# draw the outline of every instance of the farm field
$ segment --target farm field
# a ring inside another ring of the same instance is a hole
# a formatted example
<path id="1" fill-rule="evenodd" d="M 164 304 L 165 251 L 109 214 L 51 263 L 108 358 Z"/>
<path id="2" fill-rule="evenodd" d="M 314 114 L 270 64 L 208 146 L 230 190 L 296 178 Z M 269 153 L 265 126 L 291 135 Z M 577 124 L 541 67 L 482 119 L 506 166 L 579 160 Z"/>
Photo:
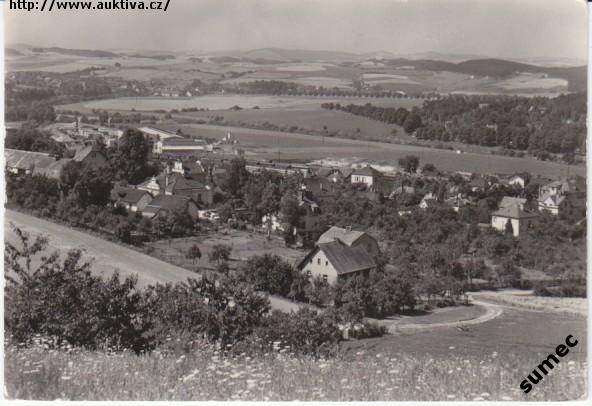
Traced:
<path id="1" fill-rule="evenodd" d="M 409 108 L 422 103 L 423 99 L 402 99 L 380 98 L 348 97 L 337 98 L 329 97 L 295 96 L 239 95 L 226 95 L 213 94 L 209 95 L 187 98 L 143 97 L 132 97 L 98 100 L 56 106 L 57 110 L 68 110 L 89 111 L 93 109 L 128 111 L 132 110 L 141 111 L 169 110 L 187 108 L 197 108 L 213 110 L 228 110 L 234 106 L 238 106 L 244 109 L 250 109 L 257 107 L 264 109 L 271 108 L 292 109 L 299 110 L 320 109 L 320 105 L 327 102 L 362 104 L 370 102 L 377 105 Z"/>
<path id="2" fill-rule="evenodd" d="M 12 399 L 57 400 L 259 400 L 284 401 L 289 400 L 312 401 L 410 401 L 438 400 L 443 401 L 489 401 L 578 400 L 586 396 L 586 362 L 575 357 L 561 363 L 526 396 L 520 389 L 519 384 L 541 360 L 539 354 L 507 354 L 484 350 L 472 355 L 462 353 L 452 346 L 444 357 L 428 353 L 420 355 L 405 352 L 405 345 L 398 347 L 401 337 L 391 337 L 393 352 L 379 352 L 374 348 L 356 350 L 355 356 L 332 359 L 317 359 L 293 356 L 288 353 L 274 353 L 265 355 L 224 357 L 206 345 L 191 353 L 166 355 L 157 351 L 149 355 L 137 356 L 127 353 L 109 355 L 99 352 L 69 351 L 48 351 L 42 348 L 20 349 L 10 347 L 5 350 L 5 395 Z"/>
<path id="3" fill-rule="evenodd" d="M 350 162 L 369 162 L 394 165 L 401 158 L 409 154 L 417 155 L 422 163 L 431 163 L 443 171 L 460 171 L 480 173 L 494 172 L 507 174 L 516 172 L 527 171 L 535 175 L 542 175 L 554 177 L 567 175 L 568 166 L 558 163 L 496 155 L 488 155 L 473 153 L 458 154 L 453 151 L 416 146 L 328 137 L 323 137 L 292 133 L 202 124 L 177 125 L 163 126 L 163 128 L 180 129 L 186 134 L 221 139 L 230 131 L 240 143 L 251 155 L 265 159 L 278 159 L 278 145 L 281 160 L 300 160 L 309 161 L 328 158 L 341 159 Z M 585 175 L 585 168 L 572 166 L 568 172 L 573 175 Z"/>

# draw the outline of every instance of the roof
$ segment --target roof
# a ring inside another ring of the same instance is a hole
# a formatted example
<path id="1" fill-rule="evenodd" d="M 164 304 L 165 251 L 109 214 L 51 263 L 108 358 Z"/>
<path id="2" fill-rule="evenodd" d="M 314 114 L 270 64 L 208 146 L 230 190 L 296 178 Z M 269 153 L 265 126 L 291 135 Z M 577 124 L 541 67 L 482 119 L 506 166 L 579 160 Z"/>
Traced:
<path id="1" fill-rule="evenodd" d="M 15 168 L 23 170 L 28 170 L 41 167 L 47 167 L 57 160 L 46 153 L 19 150 L 9 149 L 5 149 L 4 153 L 6 161 L 6 166 L 10 168 Z"/>
<path id="2" fill-rule="evenodd" d="M 73 158 L 74 161 L 78 162 L 82 162 L 90 154 L 94 151 L 96 151 L 95 147 L 91 145 L 84 147 L 77 150 L 74 157 Z"/>
<path id="3" fill-rule="evenodd" d="M 348 178 L 352 174 L 353 170 L 349 167 L 344 167 L 339 169 L 340 173 L 342 174 L 344 178 Z"/>
<path id="4" fill-rule="evenodd" d="M 335 226 L 332 226 L 331 228 L 321 235 L 317 241 L 318 244 L 326 243 L 331 242 L 338 240 L 347 245 L 350 246 L 362 236 L 367 233 L 364 232 L 349 230 Z"/>
<path id="5" fill-rule="evenodd" d="M 335 168 L 329 167 L 319 167 L 316 173 L 319 176 L 326 177 L 331 175 L 339 171 Z"/>
<path id="6" fill-rule="evenodd" d="M 178 146 L 184 146 L 191 147 L 189 146 L 197 147 L 201 147 L 205 145 L 205 141 L 197 139 L 193 139 L 180 137 L 172 137 L 161 140 L 163 146 L 169 146 L 167 147 Z"/>
<path id="7" fill-rule="evenodd" d="M 516 203 L 509 206 L 503 207 L 496 211 L 492 213 L 492 216 L 502 217 L 514 219 L 521 219 L 532 218 L 537 217 L 537 214 L 527 212 L 521 209 L 519 204 Z"/>
<path id="8" fill-rule="evenodd" d="M 354 169 L 352 173 L 352 175 L 365 176 L 381 176 L 382 174 L 381 172 L 375 169 L 368 165 L 369 166 L 367 166 L 363 168 Z"/>
<path id="9" fill-rule="evenodd" d="M 548 193 L 546 193 L 541 196 L 540 196 L 538 200 L 540 204 L 544 204 L 548 199 L 551 199 L 553 205 L 558 207 L 559 206 L 565 201 L 566 197 L 562 195 L 555 195 Z"/>
<path id="10" fill-rule="evenodd" d="M 42 175 L 52 179 L 58 179 L 60 178 L 64 168 L 72 160 L 64 158 L 53 162 L 46 166 L 36 166 L 33 172 L 35 174 Z"/>
<path id="11" fill-rule="evenodd" d="M 338 274 L 345 274 L 365 270 L 377 266 L 374 260 L 362 246 L 351 247 L 337 241 L 332 242 L 317 244 L 318 249 L 322 251 L 333 266 Z"/>
<path id="12" fill-rule="evenodd" d="M 137 130 L 141 131 L 143 133 L 151 135 L 156 135 L 160 137 L 162 139 L 173 137 L 178 137 L 178 135 L 174 132 L 154 127 L 146 126 L 147 127 L 142 127 Z"/>
<path id="13" fill-rule="evenodd" d="M 111 192 L 111 200 L 118 201 L 126 203 L 134 204 L 138 202 L 145 195 L 150 193 L 143 190 L 139 190 L 134 188 L 124 187 L 116 187 Z"/>
<path id="14" fill-rule="evenodd" d="M 189 203 L 193 201 L 192 199 L 187 197 L 175 195 L 159 195 L 150 202 L 146 207 L 145 212 L 156 212 L 160 210 L 176 211 L 180 211 L 184 210 Z"/>
<path id="15" fill-rule="evenodd" d="M 499 208 L 501 209 L 502 208 L 511 206 L 517 204 L 522 207 L 523 207 L 527 200 L 524 198 L 518 198 L 514 197 L 504 196 L 499 204 Z"/>

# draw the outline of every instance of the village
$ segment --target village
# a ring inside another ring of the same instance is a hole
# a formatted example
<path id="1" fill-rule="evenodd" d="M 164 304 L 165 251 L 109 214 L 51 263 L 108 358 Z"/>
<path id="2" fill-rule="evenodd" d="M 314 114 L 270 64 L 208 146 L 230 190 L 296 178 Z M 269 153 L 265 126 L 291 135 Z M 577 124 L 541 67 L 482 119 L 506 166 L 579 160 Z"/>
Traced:
<path id="1" fill-rule="evenodd" d="M 353 219 L 333 217 L 331 211 L 343 199 L 358 199 L 383 206 L 399 218 L 421 216 L 430 211 L 450 212 L 459 223 L 485 232 L 489 229 L 519 239 L 540 216 L 569 218 L 572 223 L 582 226 L 585 219 L 585 179 L 578 176 L 555 179 L 523 173 L 507 174 L 445 173 L 429 163 L 420 163 L 418 157 L 410 155 L 394 164 L 395 170 L 381 171 L 368 162 L 347 166 L 324 166 L 316 162 L 293 162 L 250 159 L 232 133 L 217 141 L 185 137 L 180 131 L 176 133 L 153 126 L 144 126 L 135 130 L 150 147 L 149 159 L 156 167 L 153 175 L 135 183 L 129 179 L 119 179 L 111 184 L 109 204 L 131 218 L 148 220 L 153 227 L 143 225 L 129 231 L 123 242 L 150 246 L 152 254 L 186 268 L 192 268 L 193 263 L 183 256 L 192 248 L 186 241 L 194 237 L 204 244 L 201 249 L 211 253 L 216 237 L 222 230 L 235 236 L 222 239 L 235 250 L 228 257 L 233 268 L 255 255 L 277 254 L 310 280 L 317 278 L 332 286 L 355 276 L 368 277 L 386 254 L 388 266 L 397 267 L 397 259 L 391 256 L 383 231 L 375 225 L 364 227 Z M 56 123 L 43 128 L 69 157 L 55 157 L 48 153 L 10 149 L 5 150 L 7 172 L 17 176 L 41 176 L 62 183 L 67 165 L 73 163 L 98 172 L 109 160 L 106 151 L 116 148 L 127 132 L 123 128 L 85 124 L 78 119 L 71 123 Z M 268 191 L 274 196 L 258 196 L 259 202 L 249 203 L 244 195 L 227 189 L 232 177 L 242 176 L 242 172 L 274 182 L 273 188 L 259 190 L 263 195 Z M 463 291 L 481 286 L 491 288 L 511 285 L 493 271 L 487 278 L 462 277 Z M 169 218 L 181 218 L 191 226 L 182 234 L 168 233 L 168 244 L 159 243 L 161 231 L 154 227 Z M 559 281 L 561 276 L 524 268 L 518 283 L 530 286 L 541 281 Z M 469 247 L 457 260 L 475 254 L 475 247 Z M 201 263 L 201 267 L 215 270 L 216 260 Z M 444 288 L 440 294 L 459 298 L 458 294 Z M 251 244 L 241 244 L 247 234 Z M 170 238 L 177 236 L 177 242 L 171 245 Z"/>

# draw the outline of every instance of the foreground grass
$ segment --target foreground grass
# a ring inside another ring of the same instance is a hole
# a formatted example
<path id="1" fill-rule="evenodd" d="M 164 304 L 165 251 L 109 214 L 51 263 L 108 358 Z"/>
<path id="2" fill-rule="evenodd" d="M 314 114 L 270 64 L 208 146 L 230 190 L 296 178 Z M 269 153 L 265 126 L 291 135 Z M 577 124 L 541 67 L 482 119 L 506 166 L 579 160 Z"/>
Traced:
<path id="1" fill-rule="evenodd" d="M 206 349 L 192 354 L 170 356 L 157 352 L 142 357 L 127 353 L 109 354 L 102 352 L 51 350 L 39 347 L 24 349 L 7 346 L 5 352 L 5 396 L 16 399 L 55 400 L 334 400 L 572 400 L 580 398 L 586 393 L 586 362 L 565 360 L 526 396 L 519 389 L 520 381 L 542 360 L 517 356 L 500 356 L 495 353 L 476 357 L 456 357 L 451 350 L 450 357 L 437 359 L 427 355 L 416 358 L 408 355 L 388 356 L 359 352 L 348 357 L 326 360 L 292 356 L 283 350 L 275 353 L 252 357 L 247 356 L 225 357 L 213 350 Z"/>

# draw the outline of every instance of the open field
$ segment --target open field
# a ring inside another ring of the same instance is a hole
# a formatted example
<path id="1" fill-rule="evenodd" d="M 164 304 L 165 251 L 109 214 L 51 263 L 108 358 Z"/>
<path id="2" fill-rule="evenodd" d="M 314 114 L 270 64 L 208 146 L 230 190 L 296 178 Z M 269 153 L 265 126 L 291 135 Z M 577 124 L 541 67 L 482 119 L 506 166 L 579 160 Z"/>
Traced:
<path id="1" fill-rule="evenodd" d="M 278 148 L 281 160 L 302 160 L 309 161 L 327 158 L 344 159 L 351 162 L 373 162 L 381 164 L 396 164 L 398 159 L 410 154 L 418 155 L 421 163 L 432 163 L 438 168 L 445 171 L 460 171 L 480 173 L 511 173 L 527 171 L 534 175 L 542 175 L 554 177 L 566 176 L 568 172 L 572 175 L 585 175 L 585 168 L 544 161 L 495 155 L 468 153 L 459 154 L 452 151 L 416 146 L 328 137 L 323 137 L 284 132 L 257 130 L 238 127 L 192 124 L 185 125 L 171 125 L 170 128 L 182 129 L 185 134 L 221 139 L 230 131 L 240 143 L 244 147 L 255 156 L 265 159 L 278 159 Z"/>
<path id="2" fill-rule="evenodd" d="M 5 351 L 5 393 L 8 398 L 36 400 L 225 400 L 378 401 L 439 400 L 443 401 L 484 400 L 490 401 L 577 400 L 586 396 L 586 362 L 568 356 L 540 383 L 527 396 L 519 389 L 520 383 L 540 361 L 540 357 L 530 355 L 500 354 L 484 351 L 472 356 L 462 355 L 452 351 L 443 358 L 429 354 L 411 355 L 400 349 L 388 354 L 360 351 L 352 358 L 323 359 L 297 358 L 286 353 L 278 353 L 256 356 L 223 357 L 209 347 L 181 355 L 167 355 L 157 352 L 144 356 L 136 356 L 128 353 L 108 355 L 100 352 L 58 351 L 40 348 L 20 349 L 9 347 Z"/>
<path id="3" fill-rule="evenodd" d="M 344 346 L 353 354 L 361 350 L 368 351 L 374 354 L 379 353 L 389 356 L 400 353 L 419 356 L 427 352 L 436 357 L 446 357 L 452 353 L 462 356 L 475 356 L 496 352 L 501 355 L 526 356 L 533 358 L 552 352 L 557 345 L 565 341 L 565 337 L 571 334 L 579 340 L 579 344 L 570 351 L 569 360 L 586 360 L 587 334 L 587 319 L 581 316 L 527 310 L 503 306 L 501 315 L 486 322 L 466 326 L 462 329 L 453 326 L 437 328 L 413 329 L 408 331 L 400 330 L 397 334 L 376 338 L 349 342 Z M 528 366 L 523 366 L 524 371 L 528 370 Z"/>
<path id="4" fill-rule="evenodd" d="M 587 314 L 588 302 L 586 298 L 562 298 L 533 296 L 532 291 L 505 290 L 495 292 L 483 291 L 470 293 L 473 298 L 490 302 L 522 308 L 547 312 L 553 312 L 563 314 L 572 314 L 586 316 Z"/>
<path id="5" fill-rule="evenodd" d="M 560 88 L 567 89 L 568 81 L 564 79 L 540 77 L 533 75 L 522 74 L 507 80 L 498 83 L 497 85 L 505 89 L 513 90 L 534 89 L 545 89 Z"/>
<path id="6" fill-rule="evenodd" d="M 239 95 L 241 94 L 229 95 L 213 94 L 189 98 L 143 97 L 132 97 L 98 100 L 72 104 L 55 106 L 57 110 L 69 110 L 88 111 L 95 109 L 118 111 L 130 111 L 134 109 L 138 111 L 144 111 L 167 110 L 187 108 L 196 108 L 214 110 L 228 110 L 234 106 L 238 106 L 244 109 L 250 109 L 257 107 L 263 109 L 274 108 L 304 110 L 319 109 L 321 104 L 332 102 L 336 103 L 357 104 L 371 103 L 382 106 L 405 107 L 409 108 L 422 103 L 423 99 L 401 99 L 381 98 L 347 97 L 338 98 L 330 97 L 296 96 Z"/>

